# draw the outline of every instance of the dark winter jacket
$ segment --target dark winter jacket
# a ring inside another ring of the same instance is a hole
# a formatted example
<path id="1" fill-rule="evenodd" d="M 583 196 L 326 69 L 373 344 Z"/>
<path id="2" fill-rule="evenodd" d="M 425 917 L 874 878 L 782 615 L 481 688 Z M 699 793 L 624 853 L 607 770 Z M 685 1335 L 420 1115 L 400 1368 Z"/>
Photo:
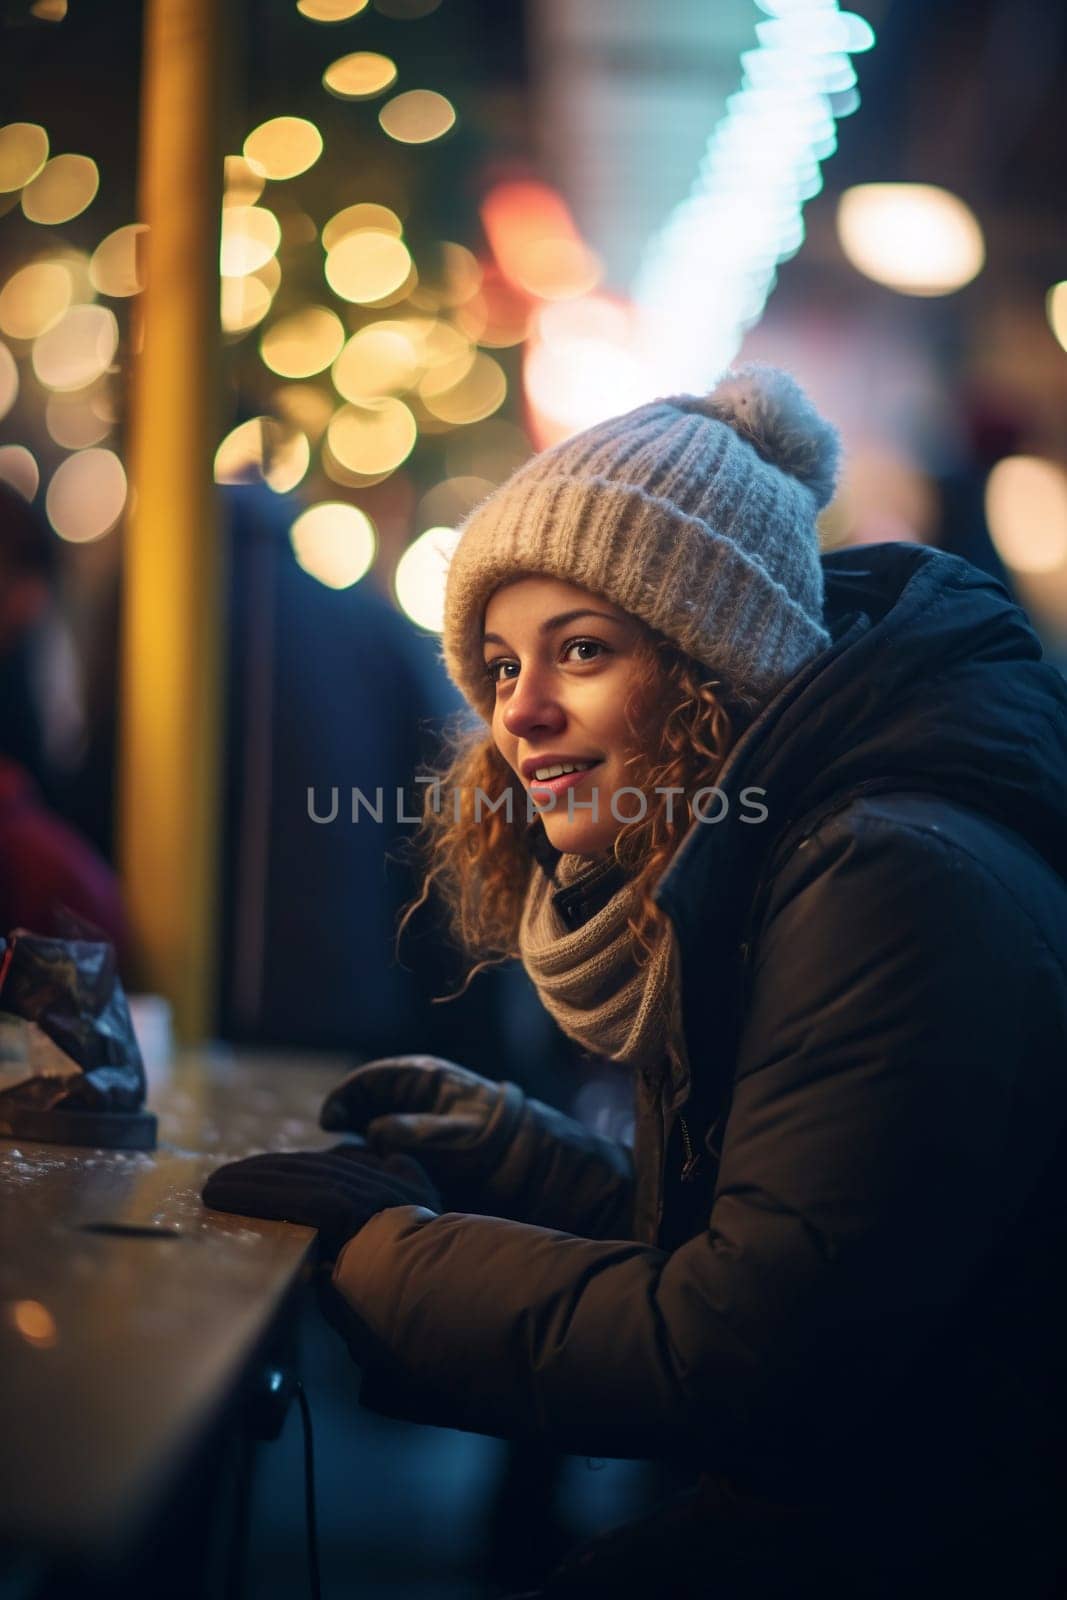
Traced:
<path id="1" fill-rule="evenodd" d="M 453 1427 L 547 1440 L 581 1455 L 669 1457 L 705 1474 L 693 1496 L 623 1554 L 622 1568 L 673 1594 L 1052 1594 L 1055 1531 L 1065 1518 L 1055 1479 L 1066 1459 L 1060 1368 L 1067 1330 L 1058 1306 L 1067 1265 L 1067 690 L 998 583 L 957 558 L 918 546 L 886 544 L 826 556 L 828 649 L 789 684 L 738 742 L 718 782 L 730 806 L 720 823 L 694 823 L 656 891 L 681 944 L 684 1028 L 693 1077 L 639 1082 L 634 1155 L 585 1135 L 570 1148 L 551 1139 L 552 1118 L 513 1108 L 499 1159 L 514 1166 L 515 1220 L 398 1208 L 379 1214 L 344 1250 L 333 1281 L 377 1342 L 364 1398 L 381 1409 Z M 557 902 L 575 926 L 594 907 L 579 886 Z M 768 816 L 751 818 L 757 788 Z"/>

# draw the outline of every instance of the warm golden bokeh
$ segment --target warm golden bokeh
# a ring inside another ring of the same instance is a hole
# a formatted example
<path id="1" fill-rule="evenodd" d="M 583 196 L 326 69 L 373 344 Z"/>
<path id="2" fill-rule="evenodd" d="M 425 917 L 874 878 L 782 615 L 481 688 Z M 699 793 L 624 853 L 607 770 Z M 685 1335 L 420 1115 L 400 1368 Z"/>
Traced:
<path id="1" fill-rule="evenodd" d="M 331 24 L 345 21 L 365 10 L 370 0 L 297 0 L 297 10 L 304 16 L 311 20 Z"/>
<path id="2" fill-rule="evenodd" d="M 144 287 L 143 252 L 147 227 L 142 224 L 129 224 L 112 232 L 100 244 L 90 259 L 89 274 L 92 285 L 99 293 L 116 298 L 126 298 L 140 293 Z"/>
<path id="3" fill-rule="evenodd" d="M 422 370 L 422 362 L 417 338 L 402 321 L 372 323 L 351 337 L 334 363 L 331 375 L 337 391 L 345 399 L 356 403 L 413 388 Z"/>
<path id="4" fill-rule="evenodd" d="M 40 475 L 36 460 L 28 448 L 22 445 L 13 444 L 0 446 L 0 480 L 9 484 L 29 502 L 33 499 L 39 487 Z"/>
<path id="5" fill-rule="evenodd" d="M 971 209 L 957 195 L 932 185 L 904 183 L 869 183 L 845 190 L 838 203 L 837 228 L 842 249 L 853 266 L 876 282 L 903 293 L 919 296 L 935 296 L 954 292 L 973 280 L 985 264 L 985 246 L 981 228 Z"/>
<path id="6" fill-rule="evenodd" d="M 42 1348 L 52 1348 L 58 1341 L 58 1331 L 52 1314 L 44 1304 L 35 1300 L 19 1300 L 10 1305 L 10 1320 L 17 1331 L 29 1344 Z"/>
<path id="7" fill-rule="evenodd" d="M 327 442 L 334 457 L 345 469 L 366 476 L 388 473 L 400 465 L 411 453 L 417 438 L 417 427 L 410 409 L 401 401 L 391 396 L 357 405 L 346 404 L 336 412 L 327 429 Z"/>
<path id="8" fill-rule="evenodd" d="M 276 216 L 268 209 L 256 206 L 232 206 L 224 209 L 222 215 L 220 250 L 220 271 L 223 277 L 239 277 L 247 275 L 265 264 L 276 253 L 280 240 L 280 228 Z"/>
<path id="9" fill-rule="evenodd" d="M 328 253 L 324 269 L 327 282 L 338 296 L 351 302 L 366 304 L 380 301 L 405 284 L 411 272 L 412 260 L 406 245 L 393 234 L 374 230 L 363 230 L 344 236 Z"/>
<path id="10" fill-rule="evenodd" d="M 36 123 L 14 122 L 0 128 L 0 193 L 16 192 L 32 181 L 43 169 L 48 159 L 49 141 L 45 129 Z"/>
<path id="11" fill-rule="evenodd" d="M 260 351 L 263 362 L 270 370 L 283 377 L 302 378 L 313 376 L 331 365 L 344 344 L 345 331 L 340 319 L 332 310 L 317 306 L 308 306 L 280 320 L 264 331 L 260 341 Z"/>
<path id="12" fill-rule="evenodd" d="M 12 275 L 0 293 L 0 331 L 12 338 L 30 340 L 40 336 L 58 323 L 70 307 L 73 291 L 71 276 L 64 266 L 54 261 L 39 261 L 24 267 Z"/>
<path id="13" fill-rule="evenodd" d="M 398 562 L 394 578 L 394 591 L 400 607 L 415 624 L 428 631 L 440 633 L 443 628 L 445 586 L 448 566 L 459 537 L 454 526 L 430 526 L 406 549 Z"/>
<path id="14" fill-rule="evenodd" d="M 1067 279 L 1053 285 L 1049 290 L 1046 297 L 1046 313 L 1051 330 L 1063 349 L 1067 351 Z"/>
<path id="15" fill-rule="evenodd" d="M 19 376 L 17 364 L 9 348 L 0 341 L 0 418 L 4 417 L 14 405 L 19 393 Z"/>
<path id="16" fill-rule="evenodd" d="M 127 486 L 125 471 L 117 455 L 108 449 L 93 448 L 80 451 L 64 460 L 53 475 L 46 494 L 46 513 L 56 533 L 67 542 L 88 543 L 106 534 L 119 520 L 126 502 Z"/>
<path id="17" fill-rule="evenodd" d="M 272 409 L 281 419 L 298 427 L 313 441 L 318 441 L 324 433 L 335 408 L 335 400 L 328 390 L 312 384 L 295 382 L 280 385 L 273 392 L 271 397 Z"/>
<path id="18" fill-rule="evenodd" d="M 244 157 L 254 170 L 275 181 L 290 179 L 308 170 L 321 156 L 323 149 L 322 137 L 316 126 L 306 119 L 290 116 L 279 116 L 261 124 L 246 138 L 243 148 Z"/>
<path id="19" fill-rule="evenodd" d="M 290 530 L 291 545 L 299 565 L 312 576 L 325 585 L 338 590 L 350 587 L 362 578 L 373 561 L 377 544 L 375 526 L 367 514 L 355 506 L 335 501 L 312 505 L 296 519 Z"/>
<path id="20" fill-rule="evenodd" d="M 428 412 L 440 421 L 453 425 L 469 424 L 487 418 L 503 404 L 507 393 L 506 377 L 500 365 L 491 357 L 482 352 L 478 352 L 469 370 L 452 385 L 440 391 L 427 394 L 420 383 L 420 397 Z"/>
<path id="21" fill-rule="evenodd" d="M 256 171 L 243 156 L 227 155 L 224 159 L 224 181 L 223 206 L 242 205 L 252 205 L 260 198 L 266 181 L 264 175 Z"/>
<path id="22" fill-rule="evenodd" d="M 45 423 L 51 438 L 65 450 L 79 450 L 97 444 L 107 436 L 113 425 L 92 403 L 91 391 L 78 391 L 72 394 L 58 392 L 50 394 L 45 409 Z"/>
<path id="23" fill-rule="evenodd" d="M 384 131 L 397 142 L 411 144 L 427 143 L 442 137 L 454 126 L 456 119 L 454 107 L 446 97 L 432 90 L 416 89 L 398 94 L 383 107 L 379 114 L 379 122 Z"/>
<path id="24" fill-rule="evenodd" d="M 68 221 L 85 210 L 95 197 L 99 187 L 99 173 L 96 163 L 88 157 L 76 154 L 64 154 L 52 158 L 23 190 L 21 203 L 24 214 L 29 220 L 46 225 L 54 225 Z"/>
<path id="25" fill-rule="evenodd" d="M 246 332 L 260 323 L 269 311 L 272 303 L 272 291 L 257 273 L 243 276 L 221 278 L 220 315 L 222 329 L 228 334 L 236 336 Z"/>
<path id="26" fill-rule="evenodd" d="M 401 237 L 403 230 L 401 221 L 394 211 L 384 205 L 364 202 L 347 206 L 330 218 L 323 228 L 321 237 L 323 247 L 328 253 L 345 238 L 354 233 L 365 231 L 381 232 Z"/>
<path id="27" fill-rule="evenodd" d="M 310 463 L 310 449 L 306 435 L 298 428 L 269 416 L 259 416 L 239 424 L 221 442 L 215 455 L 214 474 L 216 482 L 231 485 L 264 482 L 277 493 L 290 493 L 303 479 Z"/>
<path id="28" fill-rule="evenodd" d="M 109 369 L 116 354 L 119 337 L 118 323 L 110 309 L 96 305 L 74 305 L 68 310 L 58 323 L 34 342 L 32 353 L 32 365 L 39 382 L 49 389 L 71 391 L 85 388 Z"/>
<path id="29" fill-rule="evenodd" d="M 1067 566 L 1067 471 L 1057 462 L 1033 456 L 1013 456 L 1000 460 L 990 473 L 985 492 L 986 517 L 993 542 L 1003 562 L 1016 573 L 1049 574 Z"/>
<path id="30" fill-rule="evenodd" d="M 346 55 L 333 62 L 323 74 L 322 82 L 329 92 L 341 99 L 361 100 L 374 97 L 391 87 L 397 79 L 397 66 L 391 58 L 375 52 L 361 51 Z"/>

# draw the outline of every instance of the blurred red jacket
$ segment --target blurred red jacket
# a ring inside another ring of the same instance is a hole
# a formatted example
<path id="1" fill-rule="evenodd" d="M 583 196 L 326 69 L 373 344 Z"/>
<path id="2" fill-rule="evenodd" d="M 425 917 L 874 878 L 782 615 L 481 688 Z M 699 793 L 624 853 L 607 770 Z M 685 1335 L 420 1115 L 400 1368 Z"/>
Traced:
<path id="1" fill-rule="evenodd" d="M 130 949 L 129 927 L 115 874 L 94 849 L 74 830 L 46 807 L 30 777 L 19 765 L 0 757 L 0 935 L 20 926 L 39 934 L 70 937 L 70 931 L 61 914 L 66 911 L 89 923 L 115 945 L 122 967 Z"/>

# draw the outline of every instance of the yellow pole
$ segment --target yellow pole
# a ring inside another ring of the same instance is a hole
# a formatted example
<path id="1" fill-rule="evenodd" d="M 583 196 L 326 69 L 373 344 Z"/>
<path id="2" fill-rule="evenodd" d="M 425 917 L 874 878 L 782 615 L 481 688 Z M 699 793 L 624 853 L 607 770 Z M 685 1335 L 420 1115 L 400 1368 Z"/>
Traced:
<path id="1" fill-rule="evenodd" d="M 147 0 L 143 52 L 140 220 L 147 224 L 145 274 L 133 377 L 129 457 L 132 492 L 125 545 L 119 803 L 119 852 L 127 903 L 143 959 L 142 981 L 171 999 L 180 1039 L 192 1042 L 211 1030 L 217 939 L 222 561 L 212 466 L 217 437 L 220 350 L 218 248 L 221 177 L 221 27 L 226 8 L 214 0 Z"/>

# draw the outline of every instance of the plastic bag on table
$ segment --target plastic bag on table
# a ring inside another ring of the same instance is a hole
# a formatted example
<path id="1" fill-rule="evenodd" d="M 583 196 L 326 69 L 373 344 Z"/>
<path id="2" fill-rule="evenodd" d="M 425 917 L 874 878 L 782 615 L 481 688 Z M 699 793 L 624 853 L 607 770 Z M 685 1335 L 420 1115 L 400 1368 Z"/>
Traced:
<path id="1" fill-rule="evenodd" d="M 112 946 L 104 940 L 84 937 L 65 939 L 40 936 L 19 928 L 0 942 L 0 1009 L 36 1026 L 63 1055 L 0 1093 L 0 1136 L 119 1148 L 154 1148 L 156 1121 L 143 1109 L 146 1091 L 145 1073 Z"/>

